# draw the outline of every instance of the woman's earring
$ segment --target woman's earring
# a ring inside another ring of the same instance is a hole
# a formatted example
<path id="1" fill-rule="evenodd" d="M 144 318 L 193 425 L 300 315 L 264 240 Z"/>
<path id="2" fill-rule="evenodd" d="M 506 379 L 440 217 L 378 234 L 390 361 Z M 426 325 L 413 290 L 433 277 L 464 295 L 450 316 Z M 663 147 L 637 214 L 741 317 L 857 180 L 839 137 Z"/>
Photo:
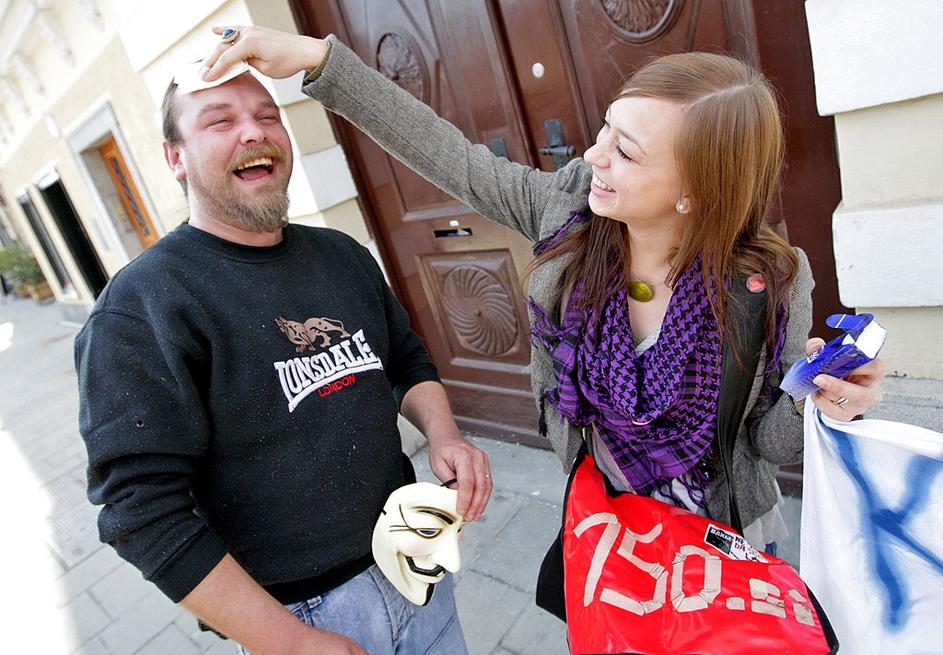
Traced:
<path id="1" fill-rule="evenodd" d="M 686 214 L 688 211 L 688 205 L 686 201 L 682 199 L 676 203 L 676 211 L 680 214 Z"/>

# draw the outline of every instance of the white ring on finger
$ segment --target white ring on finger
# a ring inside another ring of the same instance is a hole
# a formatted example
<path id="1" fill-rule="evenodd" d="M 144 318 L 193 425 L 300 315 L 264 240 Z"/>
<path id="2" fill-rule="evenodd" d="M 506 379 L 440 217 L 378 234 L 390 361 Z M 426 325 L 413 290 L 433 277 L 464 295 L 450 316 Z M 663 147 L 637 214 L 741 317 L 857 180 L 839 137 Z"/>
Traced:
<path id="1" fill-rule="evenodd" d="M 231 45 L 239 38 L 240 32 L 238 28 L 231 27 L 227 27 L 221 36 L 221 42 L 227 44 Z"/>

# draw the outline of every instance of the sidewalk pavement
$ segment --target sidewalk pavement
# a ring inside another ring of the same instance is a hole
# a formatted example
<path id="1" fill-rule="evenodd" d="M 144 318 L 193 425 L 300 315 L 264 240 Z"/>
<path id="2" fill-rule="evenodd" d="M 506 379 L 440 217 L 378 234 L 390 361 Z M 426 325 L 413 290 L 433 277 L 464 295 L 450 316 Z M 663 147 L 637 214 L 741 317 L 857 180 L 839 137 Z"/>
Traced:
<path id="1" fill-rule="evenodd" d="M 0 306 L 0 511 L 7 537 L 0 542 L 0 614 L 4 619 L 3 640 L 16 652 L 52 655 L 75 653 L 86 655 L 228 655 L 234 652 L 233 644 L 197 630 L 194 618 L 172 603 L 109 547 L 99 544 L 95 520 L 98 511 L 85 500 L 85 450 L 77 429 L 77 394 L 71 346 L 76 329 L 61 325 L 56 305 L 38 306 L 27 300 L 8 300 Z M 559 526 L 564 476 L 551 452 L 480 438 L 472 438 L 490 456 L 496 488 L 484 520 L 466 528 L 462 544 L 463 566 L 457 577 L 457 604 L 472 655 L 553 655 L 566 653 L 563 624 L 533 605 L 533 592 L 540 559 Z M 943 431 L 943 382 L 895 378 L 885 384 L 885 401 L 872 416 L 900 420 Z M 788 498 L 787 514 L 796 534 L 783 548 L 787 559 L 796 561 L 799 502 Z M 422 450 L 413 457 L 420 480 L 434 480 Z"/>

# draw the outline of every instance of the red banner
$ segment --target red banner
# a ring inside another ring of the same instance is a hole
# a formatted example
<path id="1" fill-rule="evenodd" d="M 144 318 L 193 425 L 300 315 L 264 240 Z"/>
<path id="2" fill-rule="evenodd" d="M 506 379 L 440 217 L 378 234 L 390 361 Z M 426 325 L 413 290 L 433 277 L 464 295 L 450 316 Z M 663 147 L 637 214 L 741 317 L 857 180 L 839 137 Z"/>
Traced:
<path id="1" fill-rule="evenodd" d="M 805 585 L 789 563 L 754 549 L 730 527 L 659 501 L 630 493 L 610 498 L 592 458 L 586 457 L 575 474 L 567 501 L 564 536 L 566 610 L 571 652 L 576 655 L 637 653 L 653 655 L 696 653 L 700 655 L 726 655 L 767 653 L 823 655 L 830 652 L 816 611 L 811 602 Z"/>

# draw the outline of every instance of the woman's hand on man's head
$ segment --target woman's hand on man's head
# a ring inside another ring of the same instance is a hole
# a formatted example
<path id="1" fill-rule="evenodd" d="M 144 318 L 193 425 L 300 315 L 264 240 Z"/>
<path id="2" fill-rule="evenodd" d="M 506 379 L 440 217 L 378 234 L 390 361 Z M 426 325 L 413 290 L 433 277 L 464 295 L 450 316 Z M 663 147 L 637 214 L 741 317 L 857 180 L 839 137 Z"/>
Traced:
<path id="1" fill-rule="evenodd" d="M 221 37 L 227 29 L 238 30 L 235 39 L 220 40 L 203 62 L 205 69 L 202 76 L 205 81 L 213 81 L 238 62 L 244 61 L 264 75 L 273 78 L 287 78 L 301 71 L 309 71 L 318 67 L 328 52 L 329 46 L 325 40 L 301 35 L 282 32 L 258 26 L 217 26 L 212 30 Z"/>

